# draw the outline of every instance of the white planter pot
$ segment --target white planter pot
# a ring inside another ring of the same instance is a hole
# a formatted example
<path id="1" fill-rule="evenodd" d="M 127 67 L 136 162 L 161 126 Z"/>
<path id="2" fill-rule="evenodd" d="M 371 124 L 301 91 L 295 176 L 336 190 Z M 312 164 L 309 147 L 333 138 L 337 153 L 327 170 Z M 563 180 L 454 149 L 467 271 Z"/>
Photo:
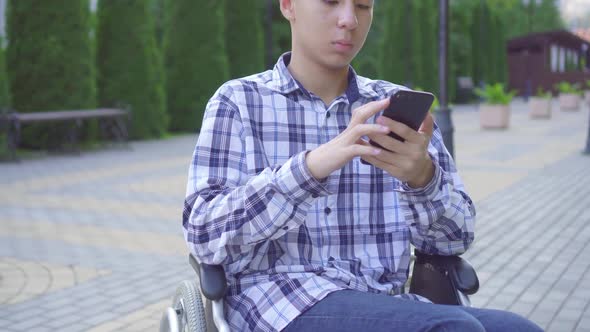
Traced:
<path id="1" fill-rule="evenodd" d="M 561 93 L 559 96 L 559 101 L 560 109 L 563 111 L 578 111 L 580 107 L 580 97 L 578 94 L 566 93 Z"/>
<path id="2" fill-rule="evenodd" d="M 503 129 L 508 128 L 509 124 L 510 113 L 510 109 L 509 105 L 503 105 L 481 104 L 479 114 L 480 112 L 480 122 L 481 128 L 488 129 Z"/>
<path id="3" fill-rule="evenodd" d="M 529 101 L 529 114 L 531 118 L 551 118 L 551 98 L 531 97 Z"/>
<path id="4" fill-rule="evenodd" d="M 590 104 L 590 90 L 586 90 L 584 96 L 585 94 L 585 101 Z"/>

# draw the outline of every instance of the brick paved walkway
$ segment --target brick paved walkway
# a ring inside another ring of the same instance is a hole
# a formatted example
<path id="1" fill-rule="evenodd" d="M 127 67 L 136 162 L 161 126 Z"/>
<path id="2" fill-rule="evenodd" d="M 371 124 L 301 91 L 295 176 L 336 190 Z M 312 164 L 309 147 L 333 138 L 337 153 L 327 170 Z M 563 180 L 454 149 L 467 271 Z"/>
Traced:
<path id="1" fill-rule="evenodd" d="M 74 156 L 51 157 L 14 164 L 0 164 L 0 331 L 139 331 L 156 330 L 162 311 L 169 303 L 176 284 L 194 274 L 188 264 L 180 226 L 180 217 L 188 164 L 195 140 L 194 136 L 184 136 L 162 141 L 133 143 L 132 151 L 111 150 Z M 530 318 L 550 331 L 590 331 L 590 209 L 590 157 L 579 155 L 585 143 L 589 114 L 587 106 L 580 112 L 561 112 L 555 108 L 552 120 L 529 120 L 523 102 L 516 101 L 513 105 L 512 127 L 506 131 L 483 131 L 478 128 L 476 106 L 457 106 L 453 115 L 458 166 L 477 207 L 478 215 L 476 242 L 466 256 L 477 269 L 482 285 L 480 292 L 472 298 L 475 305 L 513 310 Z"/>

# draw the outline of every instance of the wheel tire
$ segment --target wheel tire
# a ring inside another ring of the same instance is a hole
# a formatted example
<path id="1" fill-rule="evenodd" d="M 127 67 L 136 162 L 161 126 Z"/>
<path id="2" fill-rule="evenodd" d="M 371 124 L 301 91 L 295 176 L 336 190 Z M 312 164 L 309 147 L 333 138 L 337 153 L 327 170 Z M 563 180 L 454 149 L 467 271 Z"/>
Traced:
<path id="1" fill-rule="evenodd" d="M 183 309 L 183 314 L 180 320 L 181 327 L 181 331 L 190 332 L 207 332 L 204 308 L 200 292 L 195 281 L 184 280 L 177 289 L 173 301 L 172 308 L 181 308 L 180 300 L 184 303 Z"/>

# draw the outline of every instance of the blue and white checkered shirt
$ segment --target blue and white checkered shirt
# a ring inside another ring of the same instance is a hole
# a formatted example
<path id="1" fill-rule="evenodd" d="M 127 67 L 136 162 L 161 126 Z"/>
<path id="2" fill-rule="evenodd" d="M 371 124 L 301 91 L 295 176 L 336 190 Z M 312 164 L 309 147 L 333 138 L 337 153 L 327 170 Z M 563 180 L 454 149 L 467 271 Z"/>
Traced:
<path id="1" fill-rule="evenodd" d="M 224 83 L 209 101 L 189 172 L 183 220 L 185 237 L 191 251 L 202 263 L 223 265 L 230 285 L 225 299 L 227 319 L 233 329 L 240 331 L 276 331 L 284 328 L 301 313 L 333 291 L 348 289 L 399 295 L 408 276 L 411 243 L 424 253 L 451 255 L 463 253 L 473 241 L 475 214 L 473 203 L 465 192 L 452 160 L 442 142 L 441 132 L 436 128 L 428 149 L 436 168 L 433 180 L 425 188 L 413 189 L 380 169 L 361 163 L 357 157 L 323 181 L 314 180 L 306 166 L 305 153 L 335 138 L 348 126 L 352 110 L 366 103 L 384 98 L 402 87 L 384 81 L 372 80 L 359 76 L 350 68 L 348 90 L 327 106 L 316 96 L 304 89 L 286 69 L 291 55 L 287 53 L 281 57 L 273 70 Z"/>

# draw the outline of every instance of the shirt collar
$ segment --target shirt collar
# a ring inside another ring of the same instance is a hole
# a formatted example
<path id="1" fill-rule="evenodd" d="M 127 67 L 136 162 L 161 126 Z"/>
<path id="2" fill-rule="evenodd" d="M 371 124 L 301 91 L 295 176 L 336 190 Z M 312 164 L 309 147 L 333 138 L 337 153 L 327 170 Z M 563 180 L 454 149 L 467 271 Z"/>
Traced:
<path id="1" fill-rule="evenodd" d="M 298 90 L 307 95 L 312 95 L 303 86 L 303 85 L 292 76 L 287 67 L 291 58 L 291 52 L 287 52 L 282 55 L 277 62 L 273 70 L 273 81 L 275 84 L 275 88 L 284 94 L 288 94 Z M 348 86 L 344 95 L 348 100 L 349 104 L 351 104 L 358 100 L 361 93 L 359 90 L 358 81 L 358 77 L 352 66 L 349 65 L 348 78 Z"/>

